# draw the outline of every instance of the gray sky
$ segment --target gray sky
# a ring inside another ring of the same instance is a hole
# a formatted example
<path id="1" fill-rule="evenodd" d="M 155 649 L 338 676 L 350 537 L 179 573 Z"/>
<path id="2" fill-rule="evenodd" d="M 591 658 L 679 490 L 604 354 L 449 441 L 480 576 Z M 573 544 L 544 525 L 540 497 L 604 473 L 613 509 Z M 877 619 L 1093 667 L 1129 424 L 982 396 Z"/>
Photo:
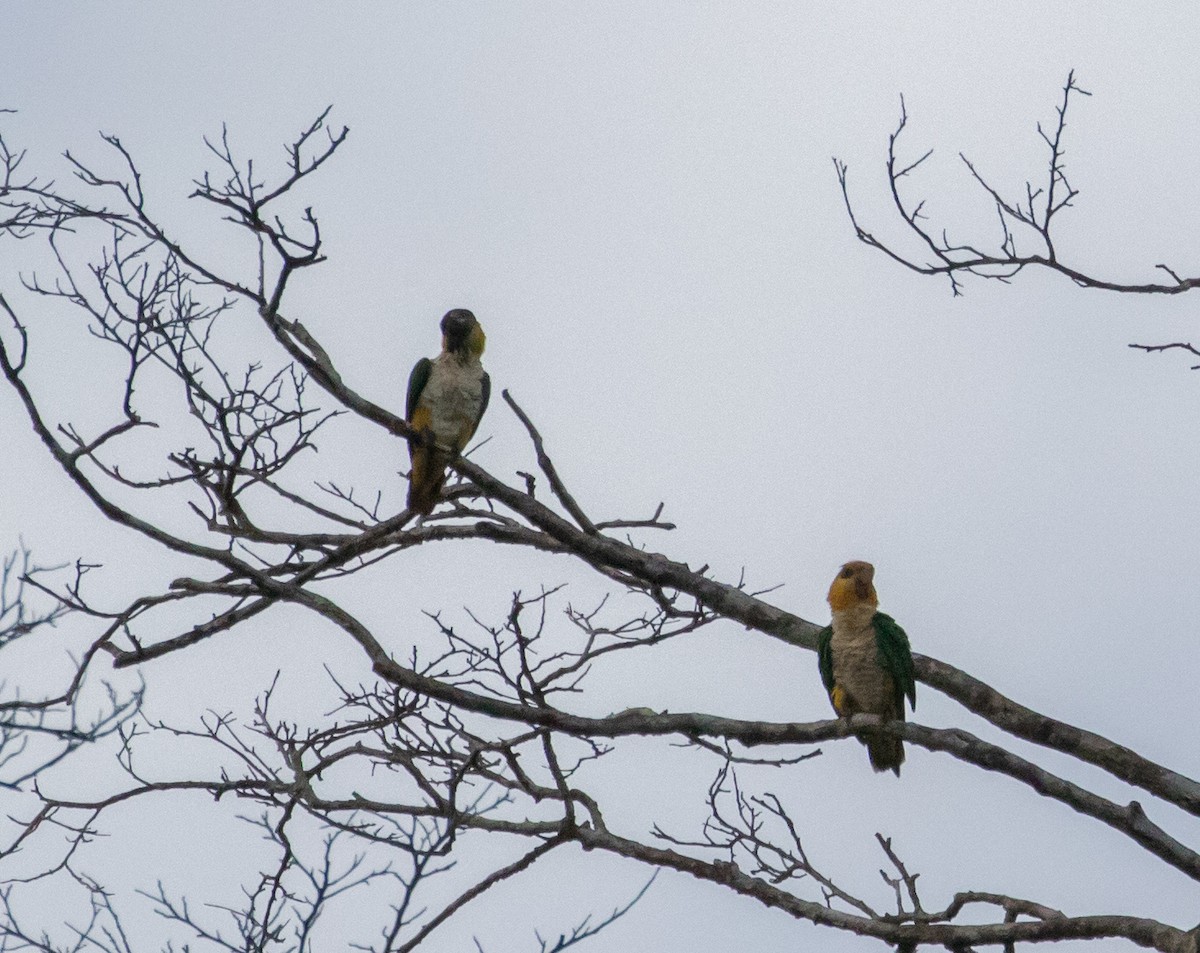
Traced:
<path id="1" fill-rule="evenodd" d="M 906 154 L 938 149 L 911 185 L 959 236 L 993 235 L 994 213 L 968 186 L 959 149 L 1009 193 L 1044 170 L 1035 122 L 1050 123 L 1069 68 L 1094 96 L 1072 106 L 1067 169 L 1081 196 L 1060 221 L 1059 255 L 1079 268 L 1119 280 L 1150 279 L 1157 262 L 1197 273 L 1195 98 L 1200 27 L 1192 4 L 1157 4 L 1153 17 L 1127 4 L 883 4 L 569 4 L 196 3 L 6 4 L 0 40 L 0 106 L 21 110 L 2 124 L 34 170 L 66 180 L 60 151 L 102 160 L 97 130 L 116 133 L 139 160 L 153 206 L 181 234 L 237 261 L 228 233 L 184 198 L 207 161 L 201 139 L 226 124 L 239 151 L 281 164 L 283 144 L 329 103 L 351 139 L 303 200 L 317 207 L 330 260 L 293 287 L 289 310 L 323 339 L 343 375 L 368 397 L 400 410 L 409 366 L 437 346 L 436 320 L 450 306 L 472 307 L 488 332 L 487 369 L 534 416 L 573 491 L 597 517 L 648 515 L 660 499 L 680 529 L 650 544 L 732 581 L 744 565 L 753 587 L 785 583 L 770 599 L 817 622 L 828 619 L 823 596 L 836 568 L 850 557 L 874 561 L 882 606 L 907 628 L 915 649 L 956 664 L 1033 708 L 1095 730 L 1195 777 L 1197 652 L 1200 375 L 1180 356 L 1141 356 L 1124 345 L 1192 339 L 1195 300 L 1108 296 L 1048 275 L 1024 275 L 1013 286 L 968 281 L 963 299 L 854 242 L 829 157 L 846 159 L 864 223 L 892 235 L 882 161 L 903 92 L 910 116 Z M 911 746 L 903 780 L 872 776 L 856 743 L 842 742 L 811 763 L 760 780 L 789 800 L 829 870 L 884 904 L 873 832 L 890 834 L 935 906 L 961 888 L 1014 892 L 1077 914 L 1119 912 L 1194 922 L 1195 890 L 1116 834 L 1011 784 Z M 829 714 L 814 658 L 729 626 L 597 678 L 596 710 L 637 705 L 806 722 Z M 0 436 L 7 446 L 0 539 L 23 537 L 47 562 L 82 555 L 103 563 L 114 600 L 175 572 L 95 516 L 42 455 L 11 393 L 0 393 Z M 480 547 L 406 554 L 359 596 L 363 615 L 389 630 L 397 651 L 430 635 L 422 608 L 502 614 L 512 589 L 570 580 L 584 600 L 596 587 L 569 563 Z M 148 667 L 152 704 L 184 721 L 212 708 L 244 706 L 288 653 L 284 684 L 297 700 L 325 685 L 321 667 L 345 645 L 277 618 L 189 656 Z M 662 875 L 646 901 L 591 950 L 862 949 L 871 945 L 793 922 L 678 875 Z M 630 863 L 577 855 L 470 908 L 429 947 L 464 950 L 475 933 L 491 951 L 532 949 L 532 928 L 568 928 L 571 911 L 605 910 L 636 891 L 645 873 Z M 637 836 L 653 821 L 693 834 L 713 766 L 646 742 L 621 755 L 622 771 L 650 787 L 624 823 Z M 35 327 L 34 381 L 67 418 L 86 423 L 105 370 L 76 324 L 64 319 Z M 96 850 L 143 858 L 124 886 L 149 885 L 154 851 L 228 887 L 223 836 L 136 841 L 131 832 Z M 401 445 L 348 435 L 321 463 L 403 498 Z M 492 405 L 478 461 L 502 476 L 531 465 L 528 448 L 503 404 Z M 918 721 L 988 731 L 928 689 L 919 695 Z M 1152 813 L 1153 820 L 1194 840 L 1194 820 Z M 0 246 L 6 291 L 24 250 Z M 1087 772 L 1075 774 L 1122 801 L 1134 795 Z"/>

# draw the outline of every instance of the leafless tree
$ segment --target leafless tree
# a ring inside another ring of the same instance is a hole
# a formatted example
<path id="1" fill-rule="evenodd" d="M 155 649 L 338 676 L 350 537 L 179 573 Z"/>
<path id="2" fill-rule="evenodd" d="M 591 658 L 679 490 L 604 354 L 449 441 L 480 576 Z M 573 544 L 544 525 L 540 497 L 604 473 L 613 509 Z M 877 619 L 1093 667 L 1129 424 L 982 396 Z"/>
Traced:
<path id="1" fill-rule="evenodd" d="M 1 684 L 6 696 L 0 703 L 0 787 L 18 791 L 43 772 L 63 761 L 79 748 L 115 735 L 139 710 L 143 693 L 140 685 L 125 693 L 105 682 L 98 693 L 85 690 L 85 679 L 95 650 L 90 648 L 80 660 L 64 654 L 63 690 L 34 697 L 22 697 L 21 687 L 10 678 Z M 70 612 L 69 606 L 57 600 L 45 600 L 41 608 L 36 603 L 36 574 L 67 567 L 38 567 L 29 551 L 23 545 L 0 563 L 0 650 L 13 670 L 21 666 L 10 658 L 33 641 L 37 645 L 33 650 L 46 659 L 57 650 L 52 641 L 56 624 Z M 77 581 L 89 569 L 80 563 L 70 570 Z"/>
<path id="2" fill-rule="evenodd" d="M 899 155 L 900 140 L 908 124 L 908 114 L 902 97 L 900 120 L 888 140 L 886 171 L 893 208 L 909 241 L 894 242 L 879 238 L 865 226 L 851 199 L 847 164 L 835 157 L 834 164 L 849 219 L 859 240 L 917 274 L 946 277 L 955 296 L 961 295 L 965 277 L 972 276 L 1007 283 L 1028 268 L 1042 268 L 1063 275 L 1080 287 L 1121 293 L 1167 295 L 1184 293 L 1200 285 L 1200 276 L 1187 277 L 1165 263 L 1154 265 L 1170 280 L 1127 283 L 1102 278 L 1072 263 L 1071 254 L 1061 255 L 1054 230 L 1059 215 L 1072 206 L 1079 193 L 1067 177 L 1066 134 L 1069 108 L 1077 97 L 1092 95 L 1078 84 L 1073 70 L 1068 74 L 1053 122 L 1035 127 L 1048 155 L 1044 174 L 1026 181 L 1021 195 L 1004 194 L 981 170 L 981 165 L 959 152 L 966 173 L 994 206 L 996 223 L 993 235 L 951 239 L 949 226 L 934 222 L 926 212 L 927 199 L 912 197 L 914 173 L 932 156 L 933 148 L 910 160 Z M 1128 346 L 1147 352 L 1180 351 L 1200 358 L 1200 349 L 1185 341 L 1153 344 L 1132 343 Z"/>
<path id="3" fill-rule="evenodd" d="M 35 875 L 10 879 L 0 896 L 0 949 L 134 949 L 113 896 L 78 864 L 114 808 L 198 792 L 241 805 L 249 829 L 264 835 L 273 857 L 236 905 L 190 902 L 150 875 L 144 894 L 166 924 L 186 930 L 193 949 L 307 951 L 341 944 L 320 936 L 321 919 L 348 896 L 377 925 L 371 951 L 412 951 L 484 892 L 571 845 L 698 878 L 796 918 L 911 950 L 924 946 L 956 949 L 1116 937 L 1162 951 L 1195 951 L 1196 930 L 1132 916 L 1067 914 L 1037 901 L 966 886 L 951 896 L 928 898 L 888 837 L 878 837 L 889 903 L 859 896 L 808 851 L 798 806 L 757 785 L 757 765 L 799 774 L 818 744 L 883 732 L 1016 782 L 1079 813 L 1081 837 L 1102 823 L 1184 877 L 1200 882 L 1200 854 L 1153 822 L 1138 801 L 1118 802 L 1036 763 L 1023 742 L 1094 768 L 1135 789 L 1153 812 L 1200 814 L 1200 784 L 1102 736 L 1033 711 L 947 663 L 917 655 L 917 679 L 998 729 L 1006 743 L 991 743 L 965 730 L 858 717 L 809 723 L 752 722 L 712 712 L 666 713 L 654 703 L 609 715 L 581 714 L 594 673 L 610 662 L 725 620 L 806 653 L 814 650 L 820 625 L 780 609 L 741 580 L 726 582 L 649 548 L 645 538 L 673 527 L 661 517 L 598 519 L 566 487 L 533 420 L 506 391 L 504 401 L 528 434 L 533 464 L 511 483 L 460 457 L 440 508 L 423 521 L 381 502 L 391 496 L 313 473 L 310 451 L 338 427 L 361 426 L 399 447 L 409 433 L 400 415 L 367 399 L 337 368 L 336 354 L 288 312 L 294 276 L 326 260 L 318 216 L 296 200 L 348 139 L 325 111 L 292 142 L 278 174 L 237 155 L 226 134 L 207 142 L 213 169 L 194 181 L 193 199 L 250 242 L 251 255 L 231 268 L 194 249 L 154 214 L 134 158 L 117 137 L 106 136 L 110 172 L 69 155 L 75 191 L 16 175 L 21 153 L 3 147 L 2 237 L 31 239 L 49 253 L 48 270 L 27 272 L 21 299 L 1 293 L 0 369 L 52 460 L 102 515 L 193 567 L 168 585 L 114 607 L 80 567 L 18 575 L 57 601 L 40 624 L 65 611 L 92 626 L 88 647 L 62 692 L 33 706 L 13 701 L 25 733 L 78 704 L 84 678 L 104 660 L 123 670 L 188 652 L 217 635 L 251 632 L 254 618 L 285 606 L 369 662 L 373 682 L 337 685 L 338 709 L 298 719 L 276 713 L 274 687 L 265 684 L 251 718 L 206 712 L 172 723 L 135 716 L 137 697 L 114 696 L 90 736 L 112 732 L 123 781 L 108 793 L 88 788 L 86 776 L 41 773 L 35 814 L 13 820 L 0 863 L 37 848 L 46 859 Z M 610 588 L 614 598 L 582 610 L 554 588 L 515 593 L 505 618 L 461 624 L 439 613 L 429 619 L 443 646 L 434 654 L 398 651 L 405 638 L 363 620 L 352 581 L 395 565 L 397 554 L 437 542 L 464 545 L 473 539 L 570 557 Z M 896 187 L 920 162 L 899 168 L 893 134 L 888 167 L 898 210 L 933 258 L 929 265 L 889 250 L 856 224 L 859 237 L 919 272 L 949 276 L 956 291 L 966 274 L 1008 277 L 1035 264 L 1114 290 L 1182 291 L 1192 280 L 1127 289 L 1090 279 L 1058 262 L 1050 224 L 1073 196 L 1058 158 L 1072 79 L 1051 135 L 1050 183 L 1018 206 L 996 196 L 1003 232 L 994 254 L 933 238 Z M 629 829 L 595 783 L 611 753 L 633 737 L 672 740 L 713 765 L 706 823 L 698 830 Z M 90 412 L 107 420 L 90 428 L 51 416 L 49 395 L 32 383 L 35 365 L 53 359 L 37 349 L 33 314 L 48 306 L 78 316 L 117 362 Z M 59 935 L 25 922 L 20 893 L 54 877 L 86 895 L 85 911 Z M 633 883 L 628 903 L 552 938 L 534 937 L 544 953 L 580 943 L 625 914 L 645 887 Z M 268 334 L 262 352 L 243 353 L 227 329 L 232 314 L 248 317 Z M 154 758 L 154 741 L 164 736 L 203 767 L 185 773 Z M 428 884 L 452 881 L 451 898 L 428 907 Z M 1018 257 L 1018 225 L 1045 246 Z M 27 787 L 38 766 L 11 779 Z M 504 858 L 483 871 L 479 858 Z"/>

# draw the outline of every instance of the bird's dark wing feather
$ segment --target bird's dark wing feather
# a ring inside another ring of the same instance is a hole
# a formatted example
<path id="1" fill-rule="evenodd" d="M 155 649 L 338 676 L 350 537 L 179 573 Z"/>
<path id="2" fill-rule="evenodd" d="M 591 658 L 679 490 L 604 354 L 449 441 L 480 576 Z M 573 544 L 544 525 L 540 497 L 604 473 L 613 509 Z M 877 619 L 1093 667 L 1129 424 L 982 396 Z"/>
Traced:
<path id="1" fill-rule="evenodd" d="M 406 419 L 411 421 L 421 394 L 428 382 L 433 364 L 432 360 L 428 358 L 421 358 L 413 368 L 409 378 L 406 407 Z"/>
<path id="2" fill-rule="evenodd" d="M 475 421 L 475 428 L 476 430 L 488 406 L 490 398 L 491 388 L 490 377 L 485 371 L 482 376 L 481 385 L 481 401 L 479 411 Z"/>
<path id="3" fill-rule="evenodd" d="M 820 674 L 827 691 L 831 693 L 834 687 L 833 665 L 831 644 L 833 631 L 831 626 L 826 626 L 818 635 L 818 661 Z"/>
<path id="4" fill-rule="evenodd" d="M 915 710 L 915 685 L 914 666 L 908 636 L 889 614 L 878 612 L 872 617 L 876 635 L 877 656 L 881 665 L 894 679 L 899 693 L 909 699 L 911 707 Z M 903 701 L 899 699 L 901 716 L 903 717 Z"/>

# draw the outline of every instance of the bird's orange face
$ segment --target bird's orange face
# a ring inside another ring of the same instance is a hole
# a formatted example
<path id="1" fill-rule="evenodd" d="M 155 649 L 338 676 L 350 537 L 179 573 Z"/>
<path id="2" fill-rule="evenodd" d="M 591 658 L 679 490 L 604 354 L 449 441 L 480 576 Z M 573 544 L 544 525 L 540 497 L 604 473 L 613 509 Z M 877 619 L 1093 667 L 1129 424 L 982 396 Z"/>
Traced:
<path id="1" fill-rule="evenodd" d="M 832 610 L 836 612 L 866 603 L 878 606 L 878 599 L 873 585 L 874 567 L 869 563 L 862 561 L 851 561 L 844 565 L 832 583 L 827 598 Z"/>

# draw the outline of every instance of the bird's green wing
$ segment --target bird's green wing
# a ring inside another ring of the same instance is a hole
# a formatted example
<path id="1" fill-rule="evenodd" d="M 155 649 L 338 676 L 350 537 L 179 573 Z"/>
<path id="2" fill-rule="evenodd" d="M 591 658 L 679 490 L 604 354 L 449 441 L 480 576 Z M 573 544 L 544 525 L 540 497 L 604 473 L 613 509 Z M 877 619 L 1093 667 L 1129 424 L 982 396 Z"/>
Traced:
<path id="1" fill-rule="evenodd" d="M 833 664 L 831 643 L 833 631 L 831 626 L 826 626 L 818 635 L 817 645 L 819 669 L 821 677 L 827 691 L 831 693 L 834 687 Z"/>
<path id="2" fill-rule="evenodd" d="M 421 394 L 428 382 L 433 364 L 432 360 L 428 358 L 421 358 L 413 368 L 409 378 L 406 407 L 406 419 L 411 422 Z"/>
<path id="3" fill-rule="evenodd" d="M 872 619 L 876 635 L 877 656 L 881 665 L 893 678 L 900 693 L 908 698 L 911 706 L 915 711 L 915 684 L 914 667 L 909 640 L 903 629 L 888 615 L 878 611 Z M 901 714 L 903 709 L 901 700 Z"/>
<path id="4" fill-rule="evenodd" d="M 481 399 L 480 408 L 475 423 L 476 430 L 489 404 L 491 389 L 491 384 L 489 376 L 485 371 L 482 376 L 481 385 Z"/>

